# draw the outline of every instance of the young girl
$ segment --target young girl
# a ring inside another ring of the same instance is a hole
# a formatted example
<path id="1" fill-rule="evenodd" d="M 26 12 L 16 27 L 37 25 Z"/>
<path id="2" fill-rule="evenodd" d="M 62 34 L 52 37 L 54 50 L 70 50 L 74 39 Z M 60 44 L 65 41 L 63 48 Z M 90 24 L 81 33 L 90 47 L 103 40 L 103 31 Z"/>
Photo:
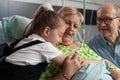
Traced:
<path id="1" fill-rule="evenodd" d="M 41 41 L 43 43 L 41 43 L 17 50 L 17 51 L 6 57 L 4 61 L 3 60 L 0 66 L 1 78 L 3 80 L 38 80 L 39 77 L 45 66 L 51 61 L 55 62 L 59 64 L 63 64 L 62 63 L 65 57 L 56 47 L 56 45 L 60 42 L 61 42 L 62 35 L 64 34 L 65 28 L 65 24 L 63 20 L 58 14 L 43 7 L 39 7 L 35 14 L 35 15 L 31 23 L 28 28 L 30 28 L 29 29 L 25 35 L 15 47 L 16 48 L 24 44 L 30 43 L 31 42 L 37 40 Z"/>

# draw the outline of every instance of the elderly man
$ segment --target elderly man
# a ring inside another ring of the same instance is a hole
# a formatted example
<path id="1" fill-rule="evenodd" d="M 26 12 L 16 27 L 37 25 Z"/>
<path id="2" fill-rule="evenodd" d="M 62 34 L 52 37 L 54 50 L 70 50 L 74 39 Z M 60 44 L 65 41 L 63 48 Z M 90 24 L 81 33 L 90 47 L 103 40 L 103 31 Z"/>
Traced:
<path id="1" fill-rule="evenodd" d="M 116 5 L 111 3 L 107 3 L 103 5 L 98 9 L 97 14 L 97 25 L 98 31 L 99 33 L 95 35 L 89 40 L 88 41 L 87 43 L 89 46 L 91 48 L 99 55 L 104 58 L 107 59 L 113 63 L 118 67 L 120 68 L 120 33 L 119 29 L 120 23 L 120 8 Z"/>

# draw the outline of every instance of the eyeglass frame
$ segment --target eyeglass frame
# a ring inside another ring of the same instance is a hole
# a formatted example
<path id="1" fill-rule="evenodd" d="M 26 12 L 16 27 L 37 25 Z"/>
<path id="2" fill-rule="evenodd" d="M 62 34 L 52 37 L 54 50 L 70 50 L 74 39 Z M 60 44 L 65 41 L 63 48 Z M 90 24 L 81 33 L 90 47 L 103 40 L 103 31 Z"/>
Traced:
<path id="1" fill-rule="evenodd" d="M 96 19 L 97 23 L 102 23 L 103 22 L 107 25 L 111 23 L 114 19 L 119 18 L 118 15 L 117 17 L 111 18 L 110 17 L 105 19 L 99 18 Z"/>

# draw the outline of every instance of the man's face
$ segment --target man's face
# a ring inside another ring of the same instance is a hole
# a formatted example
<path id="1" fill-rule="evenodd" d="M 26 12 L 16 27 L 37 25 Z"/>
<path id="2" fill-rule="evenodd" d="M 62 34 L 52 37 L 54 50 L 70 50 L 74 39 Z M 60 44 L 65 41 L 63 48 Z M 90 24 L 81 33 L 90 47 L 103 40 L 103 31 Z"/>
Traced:
<path id="1" fill-rule="evenodd" d="M 111 37 L 109 36 L 116 34 L 114 33 L 118 32 L 119 22 L 120 24 L 119 19 L 119 18 L 120 17 L 116 16 L 116 12 L 114 8 L 110 7 L 106 7 L 99 9 L 97 13 L 97 26 L 99 33 L 105 37 Z"/>

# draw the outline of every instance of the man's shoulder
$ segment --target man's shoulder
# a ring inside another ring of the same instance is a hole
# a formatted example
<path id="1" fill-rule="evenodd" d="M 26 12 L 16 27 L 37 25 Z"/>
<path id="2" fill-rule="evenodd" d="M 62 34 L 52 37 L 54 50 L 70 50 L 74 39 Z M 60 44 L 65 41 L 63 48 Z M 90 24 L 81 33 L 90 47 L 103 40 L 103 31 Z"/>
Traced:
<path id="1" fill-rule="evenodd" d="M 95 35 L 90 38 L 87 42 L 88 43 L 92 43 L 98 41 L 100 38 L 100 34 L 96 33 Z"/>

